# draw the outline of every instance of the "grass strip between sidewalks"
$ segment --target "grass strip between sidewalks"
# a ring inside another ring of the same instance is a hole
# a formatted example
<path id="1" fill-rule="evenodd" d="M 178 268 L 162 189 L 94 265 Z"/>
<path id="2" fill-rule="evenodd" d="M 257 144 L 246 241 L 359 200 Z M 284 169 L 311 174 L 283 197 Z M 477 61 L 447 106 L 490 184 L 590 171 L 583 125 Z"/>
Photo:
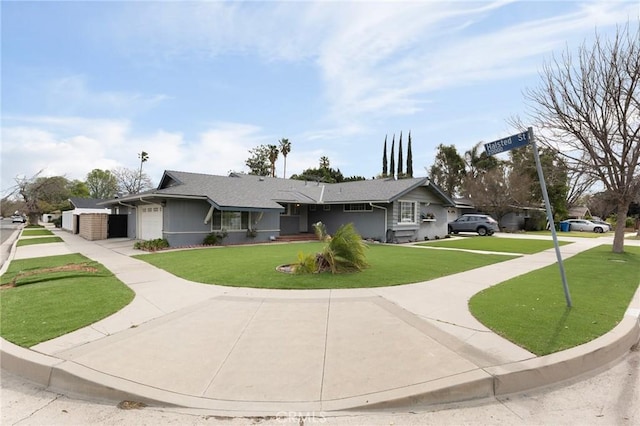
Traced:
<path id="1" fill-rule="evenodd" d="M 17 247 L 32 245 L 39 244 L 58 243 L 64 241 L 60 237 L 56 236 L 50 237 L 39 237 L 33 238 L 21 239 L 17 241 Z"/>
<path id="2" fill-rule="evenodd" d="M 640 283 L 640 247 L 627 246 L 622 254 L 612 254 L 610 245 L 602 245 L 564 260 L 567 280 L 573 304 L 572 308 L 567 307 L 558 267 L 556 264 L 525 274 L 484 290 L 473 297 L 469 304 L 471 313 L 486 326 L 507 339 L 537 355 L 545 355 L 580 345 L 601 336 L 615 327 L 622 318 Z"/>
<path id="3" fill-rule="evenodd" d="M 338 274 L 323 273 L 298 275 L 286 274 L 276 271 L 277 266 L 296 262 L 298 252 L 311 253 L 319 252 L 323 246 L 321 243 L 298 243 L 294 244 L 279 244 L 225 247 L 193 250 L 162 252 L 135 256 L 184 279 L 197 282 L 242 287 L 296 289 L 358 288 L 389 286 L 425 281 L 511 259 L 512 256 L 449 251 L 428 250 L 414 247 L 369 244 L 366 254 L 370 267 L 361 272 Z"/>
<path id="4" fill-rule="evenodd" d="M 50 230 L 46 229 L 38 229 L 24 228 L 21 235 L 22 237 L 27 236 L 45 236 L 50 235 L 48 236 L 54 235 Z"/>
<path id="5" fill-rule="evenodd" d="M 5 274 L 0 279 L 3 287 L 0 291 L 0 334 L 5 339 L 20 346 L 29 347 L 39 343 L 68 333 L 96 322 L 118 311 L 131 302 L 135 293 L 102 265 L 79 254 L 64 255 L 18 260 L 13 260 Z M 15 280 L 16 287 L 10 287 Z"/>

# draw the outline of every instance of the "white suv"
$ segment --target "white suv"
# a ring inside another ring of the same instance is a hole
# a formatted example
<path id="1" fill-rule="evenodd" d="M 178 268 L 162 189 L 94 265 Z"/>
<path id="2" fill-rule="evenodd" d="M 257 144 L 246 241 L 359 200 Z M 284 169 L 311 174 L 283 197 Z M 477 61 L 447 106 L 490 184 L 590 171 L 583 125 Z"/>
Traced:
<path id="1" fill-rule="evenodd" d="M 21 223 L 25 223 L 25 219 L 24 216 L 20 215 L 15 215 L 15 214 L 11 216 L 12 220 L 12 223 L 17 223 L 15 222 Z"/>

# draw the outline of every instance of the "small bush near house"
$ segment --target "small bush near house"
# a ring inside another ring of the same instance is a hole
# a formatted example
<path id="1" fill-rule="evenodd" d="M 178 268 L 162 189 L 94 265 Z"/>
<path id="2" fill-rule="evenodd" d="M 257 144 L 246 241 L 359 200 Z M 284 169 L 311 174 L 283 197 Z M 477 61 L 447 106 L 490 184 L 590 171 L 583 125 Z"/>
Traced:
<path id="1" fill-rule="evenodd" d="M 137 241 L 134 245 L 134 249 L 137 249 L 147 251 L 155 251 L 171 247 L 166 239 L 155 239 L 153 240 L 141 241 Z"/>
<path id="2" fill-rule="evenodd" d="M 209 234 L 204 238 L 203 243 L 203 244 L 208 245 L 214 245 L 221 244 L 224 239 L 228 236 L 228 234 L 226 230 L 222 230 L 221 232 L 213 232 Z"/>

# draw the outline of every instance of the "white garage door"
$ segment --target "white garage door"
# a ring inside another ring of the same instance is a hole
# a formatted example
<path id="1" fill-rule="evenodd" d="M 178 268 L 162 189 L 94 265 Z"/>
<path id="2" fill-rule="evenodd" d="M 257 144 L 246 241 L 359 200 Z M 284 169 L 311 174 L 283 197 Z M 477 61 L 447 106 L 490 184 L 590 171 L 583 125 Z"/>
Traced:
<path id="1" fill-rule="evenodd" d="M 150 240 L 162 238 L 163 219 L 162 206 L 158 204 L 141 205 L 138 209 L 138 226 L 139 232 L 138 238 L 142 240 Z"/>

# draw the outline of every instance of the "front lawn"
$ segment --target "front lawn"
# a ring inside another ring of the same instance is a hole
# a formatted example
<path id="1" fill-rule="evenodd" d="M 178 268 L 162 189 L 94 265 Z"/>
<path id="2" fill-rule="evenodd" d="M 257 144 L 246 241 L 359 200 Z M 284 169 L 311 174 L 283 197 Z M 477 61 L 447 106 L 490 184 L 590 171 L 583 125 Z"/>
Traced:
<path id="1" fill-rule="evenodd" d="M 243 287 L 294 289 L 351 288 L 390 286 L 425 281 L 452 274 L 511 259 L 513 256 L 429 250 L 412 247 L 369 244 L 366 254 L 370 267 L 361 272 L 338 274 L 325 273 L 300 275 L 288 274 L 276 271 L 277 266 L 296 262 L 299 252 L 310 253 L 320 252 L 323 243 L 299 243 L 225 247 L 192 250 L 163 252 L 141 255 L 136 257 L 178 276 L 195 282 Z"/>
<path id="2" fill-rule="evenodd" d="M 553 248 L 554 246 L 552 239 L 546 240 L 487 237 L 474 236 L 472 237 L 460 237 L 449 239 L 419 243 L 420 246 L 443 247 L 461 249 L 486 251 L 531 254 Z M 571 244 L 569 242 L 559 241 L 559 245 Z"/>
<path id="3" fill-rule="evenodd" d="M 17 241 L 17 247 L 25 246 L 29 245 L 42 244 L 54 243 L 63 242 L 61 238 L 57 236 L 53 236 L 51 237 L 39 237 L 33 238 L 21 239 Z"/>
<path id="4" fill-rule="evenodd" d="M 573 304 L 573 308 L 567 308 L 558 266 L 552 265 L 509 280 L 476 294 L 470 301 L 470 310 L 475 317 L 492 330 L 518 345 L 538 355 L 544 355 L 580 345 L 601 336 L 616 326 L 623 316 L 640 282 L 640 247 L 625 247 L 625 253 L 617 254 L 611 252 L 611 246 L 603 245 L 578 254 L 564 261 L 567 280 Z"/>
<path id="5" fill-rule="evenodd" d="M 24 347 L 29 347 L 84 327 L 115 313 L 133 300 L 134 292 L 102 265 L 79 254 L 71 254 L 12 261 L 6 273 L 0 277 L 2 288 L 0 292 L 0 334 L 4 339 Z"/>

